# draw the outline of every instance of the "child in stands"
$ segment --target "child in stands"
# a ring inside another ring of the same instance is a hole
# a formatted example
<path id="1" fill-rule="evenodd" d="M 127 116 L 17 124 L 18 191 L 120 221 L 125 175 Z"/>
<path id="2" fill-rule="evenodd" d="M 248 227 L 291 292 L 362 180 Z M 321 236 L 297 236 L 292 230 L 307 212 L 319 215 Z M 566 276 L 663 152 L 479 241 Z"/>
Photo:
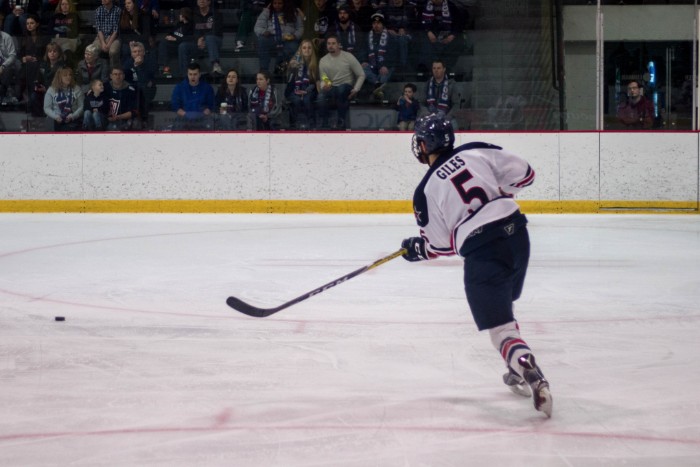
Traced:
<path id="1" fill-rule="evenodd" d="M 418 87 L 412 83 L 408 83 L 404 86 L 403 95 L 399 98 L 395 107 L 398 115 L 397 123 L 399 131 L 413 130 L 420 109 L 420 105 L 415 96 Z"/>
<path id="2" fill-rule="evenodd" d="M 104 130 L 107 123 L 107 117 L 109 110 L 109 102 L 104 93 L 104 83 L 99 79 L 94 79 L 90 84 L 90 88 L 85 96 L 84 103 L 83 126 L 84 131 Z"/>

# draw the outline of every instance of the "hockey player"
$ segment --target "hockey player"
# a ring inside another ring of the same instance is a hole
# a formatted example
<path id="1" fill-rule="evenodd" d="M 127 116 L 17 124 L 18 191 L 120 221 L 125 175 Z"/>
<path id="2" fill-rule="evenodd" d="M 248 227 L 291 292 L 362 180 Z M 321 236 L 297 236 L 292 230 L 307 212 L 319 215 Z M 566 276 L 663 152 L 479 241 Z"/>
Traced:
<path id="1" fill-rule="evenodd" d="M 532 392 L 535 409 L 551 417 L 552 401 L 548 383 L 537 364 L 531 350 L 522 338 L 513 314 L 513 302 L 520 297 L 528 265 L 530 245 L 525 218 L 512 196 L 533 182 L 535 174 L 527 162 L 514 154 L 495 145 L 479 142 L 473 142 L 454 148 L 455 137 L 451 123 L 438 113 L 420 118 L 416 123 L 412 144 L 413 155 L 422 163 L 430 165 L 428 171 L 415 191 L 413 205 L 421 236 L 404 239 L 401 246 L 408 251 L 402 257 L 411 262 L 458 254 L 464 258 L 464 281 L 467 298 L 475 322 L 479 330 L 488 330 L 492 342 L 505 361 L 508 371 L 502 379 L 514 393 L 528 397 Z"/>

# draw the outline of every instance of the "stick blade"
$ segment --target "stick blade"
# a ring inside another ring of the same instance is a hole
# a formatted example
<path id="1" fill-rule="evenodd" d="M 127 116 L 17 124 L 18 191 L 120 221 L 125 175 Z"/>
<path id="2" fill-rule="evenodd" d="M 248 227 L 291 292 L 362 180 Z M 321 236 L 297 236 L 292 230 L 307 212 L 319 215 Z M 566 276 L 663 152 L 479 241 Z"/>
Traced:
<path id="1" fill-rule="evenodd" d="M 275 308 L 267 309 L 255 307 L 235 297 L 229 296 L 226 301 L 227 305 L 236 310 L 246 315 L 253 317 L 259 318 L 263 318 L 275 313 L 279 310 Z"/>

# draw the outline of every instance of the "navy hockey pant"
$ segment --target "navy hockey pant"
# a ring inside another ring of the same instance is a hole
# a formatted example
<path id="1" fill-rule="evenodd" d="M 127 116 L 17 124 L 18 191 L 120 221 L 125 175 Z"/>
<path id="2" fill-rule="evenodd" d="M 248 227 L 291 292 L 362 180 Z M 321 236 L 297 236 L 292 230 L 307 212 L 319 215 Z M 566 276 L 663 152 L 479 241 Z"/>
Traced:
<path id="1" fill-rule="evenodd" d="M 489 329 L 505 324 L 514 320 L 513 311 L 513 302 L 519 298 L 521 294 L 528 265 L 530 249 L 529 237 L 527 227 L 523 225 L 509 236 L 502 236 L 494 239 L 467 254 L 464 264 L 464 281 L 467 298 L 474 319 L 479 330 Z"/>

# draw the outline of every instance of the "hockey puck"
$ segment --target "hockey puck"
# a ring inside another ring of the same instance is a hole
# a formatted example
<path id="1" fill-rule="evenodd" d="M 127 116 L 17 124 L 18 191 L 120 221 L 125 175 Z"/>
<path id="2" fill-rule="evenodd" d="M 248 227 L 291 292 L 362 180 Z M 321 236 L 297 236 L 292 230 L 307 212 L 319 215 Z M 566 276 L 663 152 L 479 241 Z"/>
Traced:
<path id="1" fill-rule="evenodd" d="M 61 316 L 56 316 L 55 319 L 55 321 L 65 321 L 65 317 Z"/>

